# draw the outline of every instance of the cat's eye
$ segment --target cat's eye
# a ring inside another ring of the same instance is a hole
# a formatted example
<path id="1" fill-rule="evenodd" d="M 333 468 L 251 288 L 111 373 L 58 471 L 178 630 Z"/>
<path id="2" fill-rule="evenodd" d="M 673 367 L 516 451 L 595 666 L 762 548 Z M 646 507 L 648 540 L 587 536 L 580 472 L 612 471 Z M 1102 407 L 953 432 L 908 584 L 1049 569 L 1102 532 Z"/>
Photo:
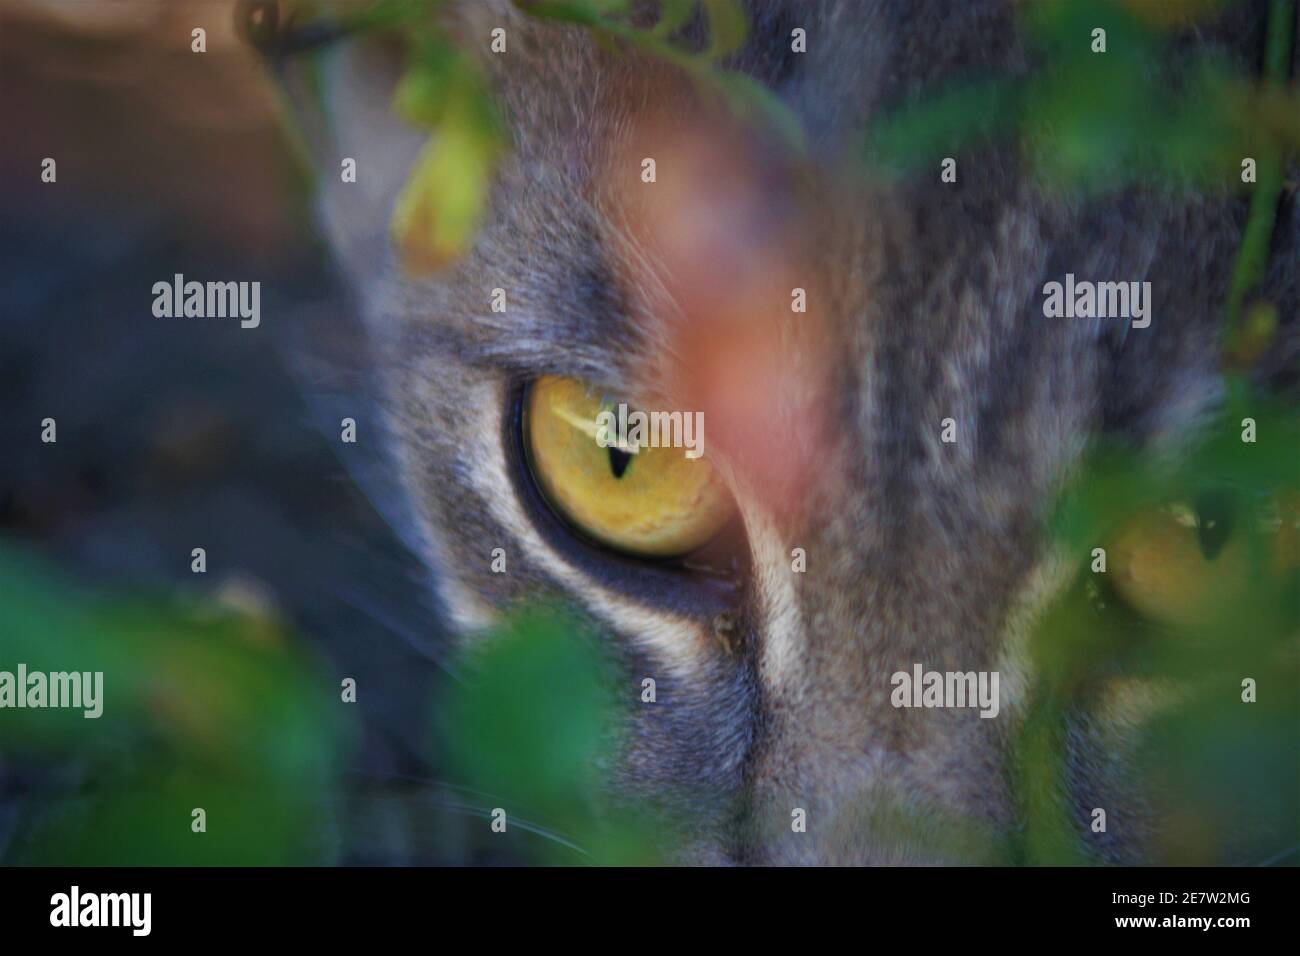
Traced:
<path id="1" fill-rule="evenodd" d="M 1230 494 L 1209 492 L 1190 502 L 1175 504 L 1140 514 L 1121 529 L 1108 547 L 1108 579 L 1126 605 L 1154 622 L 1181 628 L 1194 628 L 1212 620 L 1238 605 L 1249 592 L 1253 570 L 1248 541 Z M 1290 550 L 1295 535 L 1283 533 L 1280 517 L 1277 527 L 1269 529 L 1272 564 L 1280 570 L 1295 562 Z"/>
<path id="2" fill-rule="evenodd" d="M 543 377 L 532 383 L 524 402 L 525 445 L 534 479 L 552 508 L 583 535 L 617 551 L 646 558 L 682 557 L 708 544 L 732 518 L 733 499 L 704 452 L 702 423 L 691 412 L 642 408 L 567 377 Z M 655 440 L 648 440 L 647 428 L 637 429 L 638 413 L 642 423 L 658 421 L 665 427 L 648 430 Z"/>

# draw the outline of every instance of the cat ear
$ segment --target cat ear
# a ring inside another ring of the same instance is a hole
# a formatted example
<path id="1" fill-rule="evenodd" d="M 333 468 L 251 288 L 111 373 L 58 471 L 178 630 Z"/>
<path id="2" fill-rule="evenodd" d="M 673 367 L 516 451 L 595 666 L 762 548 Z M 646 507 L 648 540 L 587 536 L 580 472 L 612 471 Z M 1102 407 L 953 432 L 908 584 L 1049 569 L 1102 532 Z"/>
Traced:
<path id="1" fill-rule="evenodd" d="M 343 266 L 350 270 L 372 269 L 383 251 L 394 202 L 428 134 L 403 122 L 391 108 L 402 65 L 401 46 L 389 37 L 348 31 L 344 25 L 330 20 L 296 21 L 289 4 L 265 0 L 242 0 L 236 11 L 238 27 L 272 72 L 301 149 L 314 176 L 323 227 Z"/>

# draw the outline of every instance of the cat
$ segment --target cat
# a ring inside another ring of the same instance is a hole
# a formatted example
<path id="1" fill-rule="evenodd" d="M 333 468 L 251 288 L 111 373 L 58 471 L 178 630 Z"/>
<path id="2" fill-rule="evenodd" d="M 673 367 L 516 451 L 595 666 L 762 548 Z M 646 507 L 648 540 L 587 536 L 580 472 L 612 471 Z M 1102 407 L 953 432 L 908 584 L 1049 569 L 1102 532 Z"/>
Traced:
<path id="1" fill-rule="evenodd" d="M 1025 636 L 1066 575 L 1044 532 L 1045 513 L 1091 443 L 1104 435 L 1147 450 L 1177 449 L 1225 402 L 1217 340 L 1248 199 L 1229 188 L 1188 192 L 1137 185 L 1072 199 L 1040 186 L 1015 142 L 957 150 L 956 182 L 944 183 L 936 167 L 889 181 L 864 173 L 860 136 L 873 119 L 936 84 L 1030 69 L 1019 3 L 752 0 L 747 40 L 726 64 L 761 83 L 799 120 L 808 144 L 801 165 L 726 113 L 675 66 L 633 50 L 609 50 L 580 27 L 538 20 L 499 0 L 443 8 L 445 26 L 482 64 L 508 135 L 480 227 L 464 257 L 431 276 L 407 275 L 389 229 L 394 203 L 427 134 L 396 118 L 389 103 L 402 61 L 390 42 L 346 37 L 324 51 L 323 114 L 298 99 L 320 171 L 320 221 L 363 312 L 407 527 L 459 643 L 470 648 L 510 609 L 537 600 L 561 601 L 594 625 L 622 658 L 629 701 L 654 677 L 657 702 L 627 709 L 626 750 L 608 775 L 611 796 L 652 802 L 686 820 L 671 858 L 701 864 L 869 864 L 1004 861 L 986 842 L 939 838 L 959 823 L 1002 835 L 1023 827 L 1008 751 L 1031 678 Z M 738 573 L 716 576 L 609 552 L 576 535 L 540 501 L 519 448 L 520 389 L 546 375 L 580 380 L 609 395 L 688 396 L 701 406 L 739 516 Z M 1145 696 L 1132 686 L 1073 717 L 1062 793 L 1085 834 L 1093 807 L 1115 807 L 1107 833 L 1091 833 L 1087 851 L 1102 862 L 1149 861 L 1162 823 L 1122 755 L 1126 722 Z M 1284 326 L 1257 374 L 1293 391 L 1300 221 L 1292 194 L 1281 206 L 1262 294 L 1277 305 Z M 1150 282 L 1149 329 L 1043 312 L 1044 285 L 1069 273 L 1099 281 Z M 997 719 L 963 707 L 895 707 L 889 675 L 918 669 L 1001 674 Z M 1252 71 L 1262 45 L 1264 5 L 1242 4 L 1176 33 L 1177 50 L 1215 48 Z M 683 30 L 684 42 L 705 46 L 708 28 L 699 16 Z M 729 396 L 748 403 L 725 436 Z M 356 158 L 356 183 L 340 181 L 338 161 Z M 644 182 L 643 158 L 657 158 L 657 181 Z M 793 288 L 805 291 L 807 312 L 790 310 Z M 807 53 L 792 50 L 793 29 L 806 30 Z M 508 556 L 507 574 L 490 568 L 495 548 Z M 504 54 L 489 49 L 496 27 L 508 37 Z M 506 311 L 490 308 L 492 289 L 505 289 Z"/>

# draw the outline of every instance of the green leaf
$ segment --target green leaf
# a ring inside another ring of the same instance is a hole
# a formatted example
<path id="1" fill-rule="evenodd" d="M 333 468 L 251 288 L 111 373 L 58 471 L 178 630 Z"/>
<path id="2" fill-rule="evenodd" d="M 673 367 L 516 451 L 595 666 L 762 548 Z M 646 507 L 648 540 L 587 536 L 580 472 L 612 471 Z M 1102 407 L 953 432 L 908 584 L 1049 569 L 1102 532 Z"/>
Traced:
<path id="1" fill-rule="evenodd" d="M 569 817 L 575 807 L 587 807 L 598 761 L 604 754 L 608 729 L 613 724 L 607 674 L 599 657 L 572 620 L 538 610 L 514 620 L 490 641 L 488 648 L 475 663 L 474 675 L 467 686 L 452 688 L 445 708 L 452 762 L 475 786 L 545 814 Z"/>
<path id="2" fill-rule="evenodd" d="M 708 58 L 715 61 L 725 58 L 740 49 L 743 45 L 748 32 L 748 22 L 744 12 L 735 0 L 702 0 L 708 20 L 710 37 L 709 46 L 706 54 Z"/>
<path id="3" fill-rule="evenodd" d="M 0 754 L 11 768 L 35 761 L 73 768 L 93 785 L 62 795 L 53 793 L 25 819 L 10 853 L 14 862 L 73 865 L 330 863 L 321 840 L 329 825 L 323 798 L 337 789 L 340 759 L 353 737 L 338 708 L 337 685 L 284 631 L 267 623 L 180 602 L 102 593 L 63 579 L 7 545 L 0 545 L 0 669 L 13 672 L 21 662 L 31 671 L 102 673 L 102 715 L 89 720 L 77 709 L 0 709 Z M 218 836 L 191 833 L 191 809 L 204 807 Z"/>
<path id="4" fill-rule="evenodd" d="M 698 0 L 663 0 L 660 4 L 660 18 L 653 29 L 654 34 L 658 37 L 665 39 L 686 25 L 698 6 Z"/>
<path id="5" fill-rule="evenodd" d="M 618 673 L 602 653 L 600 639 L 569 616 L 536 606 L 510 620 L 475 658 L 468 683 L 452 689 L 440 710 L 440 736 L 454 772 L 481 793 L 485 811 L 496 806 L 506 810 L 508 820 L 526 819 L 536 826 L 574 840 L 581 850 L 577 857 L 561 842 L 542 843 L 542 862 L 596 862 L 606 864 L 645 864 L 659 861 L 659 846 L 674 824 L 637 811 L 615 811 L 602 801 L 601 777 L 619 759 L 622 742 L 616 730 L 628 719 L 611 692 Z"/>
<path id="6" fill-rule="evenodd" d="M 943 157 L 954 155 L 956 151 L 1013 129 L 1018 120 L 1021 106 L 1018 79 L 997 79 L 980 81 L 969 81 L 921 98 L 887 115 L 869 133 L 865 144 L 867 161 L 879 172 L 895 175 L 919 166 L 937 165 Z"/>

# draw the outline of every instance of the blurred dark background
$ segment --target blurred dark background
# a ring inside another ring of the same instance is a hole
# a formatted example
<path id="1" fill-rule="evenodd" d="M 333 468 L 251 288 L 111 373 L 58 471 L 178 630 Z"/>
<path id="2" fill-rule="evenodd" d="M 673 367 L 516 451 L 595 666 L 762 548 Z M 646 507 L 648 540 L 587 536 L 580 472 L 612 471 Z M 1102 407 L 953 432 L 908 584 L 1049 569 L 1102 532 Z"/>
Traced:
<path id="1" fill-rule="evenodd" d="M 429 809 L 411 807 L 436 794 L 425 747 L 439 630 L 420 571 L 352 479 L 339 454 L 357 447 L 339 444 L 336 409 L 312 396 L 315 383 L 294 350 L 306 339 L 351 335 L 356 320 L 311 229 L 307 178 L 280 123 L 273 85 L 233 31 L 233 2 L 7 2 L 0 14 L 4 147 L 0 155 L 0 203 L 3 207 L 0 345 L 0 542 L 19 564 L 59 568 L 68 581 L 144 601 L 166 596 L 276 621 L 297 653 L 321 664 L 320 698 L 339 708 L 340 680 L 355 677 L 359 691 L 335 780 L 372 799 L 325 792 L 322 801 L 340 802 L 337 839 L 286 862 L 445 862 L 463 860 L 451 835 L 423 842 L 408 832 L 415 816 L 428 823 Z M 103 780 L 84 768 L 79 746 L 59 760 L 5 759 L 6 740 L 0 739 L 0 861 L 73 862 L 96 857 L 83 845 L 67 859 L 45 857 L 31 842 L 52 802 L 94 797 Z M 243 330 L 237 319 L 154 318 L 151 287 L 176 273 L 195 280 L 260 280 L 262 325 Z M 177 861 L 144 848 L 118 862 Z M 192 574 L 190 553 L 197 546 L 207 551 L 207 573 Z M 191 53 L 191 29 L 206 28 L 208 53 Z M 40 182 L 44 157 L 57 160 L 57 183 Z M 42 444 L 40 422 L 57 421 L 57 444 Z M 260 862 L 256 846 L 222 861 Z M 361 405 L 345 407 L 371 436 Z"/>

